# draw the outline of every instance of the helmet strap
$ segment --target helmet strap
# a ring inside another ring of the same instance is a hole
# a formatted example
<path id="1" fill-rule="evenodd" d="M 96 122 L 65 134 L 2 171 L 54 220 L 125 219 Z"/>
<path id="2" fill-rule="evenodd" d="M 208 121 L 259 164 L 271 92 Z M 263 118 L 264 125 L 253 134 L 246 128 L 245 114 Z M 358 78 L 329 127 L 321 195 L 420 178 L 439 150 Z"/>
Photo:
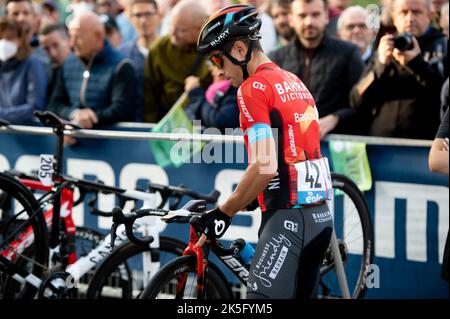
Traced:
<path id="1" fill-rule="evenodd" d="M 223 53 L 233 64 L 241 66 L 241 67 L 243 74 L 243 80 L 245 81 L 249 76 L 248 70 L 247 66 L 249 61 L 250 61 L 254 43 L 254 41 L 250 41 L 248 49 L 244 60 L 240 61 L 233 57 L 229 52 L 225 51 L 223 51 Z"/>

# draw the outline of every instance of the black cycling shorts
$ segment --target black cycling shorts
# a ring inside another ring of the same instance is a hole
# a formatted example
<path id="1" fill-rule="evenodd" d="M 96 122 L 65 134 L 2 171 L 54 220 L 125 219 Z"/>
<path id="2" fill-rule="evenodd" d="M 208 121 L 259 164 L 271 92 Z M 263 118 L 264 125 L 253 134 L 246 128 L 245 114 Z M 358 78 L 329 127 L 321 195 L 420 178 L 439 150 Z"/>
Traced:
<path id="1" fill-rule="evenodd" d="M 316 287 L 318 282 L 320 266 L 325 252 L 329 245 L 333 227 L 332 216 L 326 204 L 323 204 L 306 208 L 282 209 L 263 212 L 258 242 L 250 269 L 250 273 L 247 285 L 247 299 L 258 299 L 269 298 L 274 299 L 315 298 L 317 294 Z"/>

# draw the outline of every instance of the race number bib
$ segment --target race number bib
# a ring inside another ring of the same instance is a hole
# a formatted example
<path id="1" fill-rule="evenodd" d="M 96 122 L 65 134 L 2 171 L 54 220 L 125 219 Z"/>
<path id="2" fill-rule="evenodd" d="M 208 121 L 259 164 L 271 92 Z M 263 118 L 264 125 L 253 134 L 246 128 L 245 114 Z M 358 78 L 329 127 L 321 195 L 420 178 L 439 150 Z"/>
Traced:
<path id="1" fill-rule="evenodd" d="M 52 154 L 41 154 L 40 157 L 40 161 L 38 175 L 40 182 L 45 186 L 50 186 L 53 184 L 54 162 L 54 158 Z"/>
<path id="2" fill-rule="evenodd" d="M 331 175 L 327 157 L 314 160 L 309 160 L 299 163 L 294 164 L 297 171 L 297 186 L 298 198 L 297 203 L 301 205 L 304 204 L 313 204 L 322 201 L 331 199 L 332 184 L 331 179 Z"/>

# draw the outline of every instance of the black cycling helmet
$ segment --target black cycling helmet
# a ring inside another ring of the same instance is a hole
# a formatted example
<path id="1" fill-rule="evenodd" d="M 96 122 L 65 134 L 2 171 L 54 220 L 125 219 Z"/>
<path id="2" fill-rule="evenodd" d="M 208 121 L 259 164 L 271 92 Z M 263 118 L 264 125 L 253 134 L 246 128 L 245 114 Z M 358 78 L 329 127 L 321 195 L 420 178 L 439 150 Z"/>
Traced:
<path id="1" fill-rule="evenodd" d="M 222 50 L 226 44 L 234 39 L 241 38 L 248 38 L 251 40 L 256 40 L 260 39 L 259 29 L 261 28 L 262 21 L 257 17 L 258 13 L 254 6 L 246 5 L 232 5 L 219 10 L 210 16 L 204 24 L 199 35 L 197 45 L 197 49 L 200 53 L 207 54 L 215 50 Z M 254 41 L 250 41 L 248 52 L 244 61 L 238 61 L 227 52 L 223 52 L 233 63 L 242 67 L 244 74 L 244 79 L 248 78 L 247 64 L 250 59 Z"/>

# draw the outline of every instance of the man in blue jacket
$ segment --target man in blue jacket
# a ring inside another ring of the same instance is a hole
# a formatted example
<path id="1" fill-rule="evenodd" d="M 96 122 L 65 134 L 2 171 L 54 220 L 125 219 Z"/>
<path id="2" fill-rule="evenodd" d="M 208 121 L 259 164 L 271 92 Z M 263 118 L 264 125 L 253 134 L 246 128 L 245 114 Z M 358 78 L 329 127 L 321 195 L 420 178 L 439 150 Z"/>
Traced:
<path id="1" fill-rule="evenodd" d="M 134 69 L 131 63 L 115 50 L 110 45 L 105 39 L 105 32 L 102 22 L 94 13 L 86 12 L 74 17 L 69 26 L 69 30 L 71 45 L 75 52 L 65 60 L 56 80 L 55 88 L 50 99 L 48 109 L 55 112 L 64 118 L 78 122 L 83 128 L 92 128 L 98 125 L 109 125 L 121 121 L 133 120 L 135 95 L 135 76 Z"/>

